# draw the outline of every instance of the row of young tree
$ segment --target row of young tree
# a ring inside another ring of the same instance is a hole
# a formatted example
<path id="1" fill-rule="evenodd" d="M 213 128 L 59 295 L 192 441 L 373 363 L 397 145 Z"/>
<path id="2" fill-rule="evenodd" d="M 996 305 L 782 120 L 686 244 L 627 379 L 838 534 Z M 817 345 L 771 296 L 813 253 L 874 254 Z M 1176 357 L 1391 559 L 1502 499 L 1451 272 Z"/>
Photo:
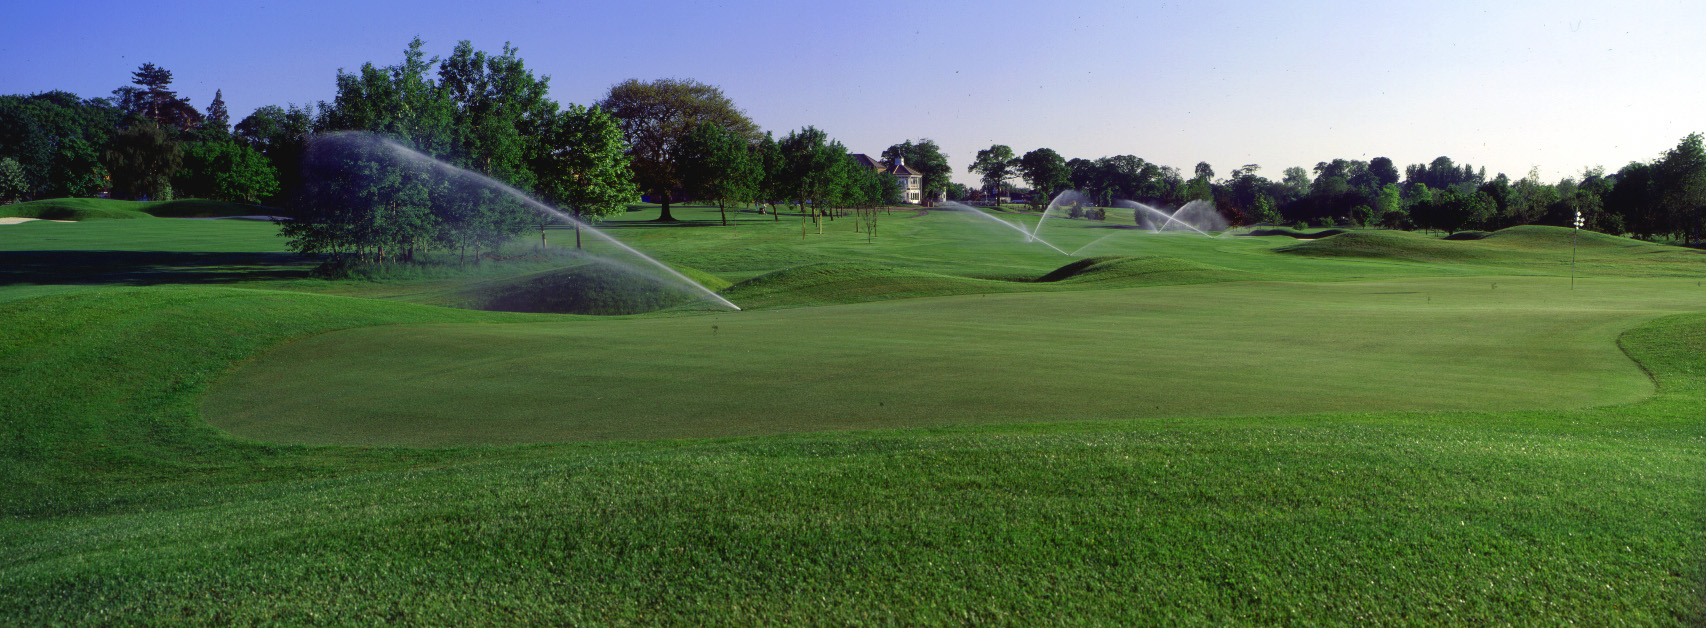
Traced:
<path id="1" fill-rule="evenodd" d="M 1286 168 L 1278 181 L 1258 175 L 1259 165 L 1243 165 L 1218 181 L 1210 164 L 1198 163 L 1189 179 L 1174 168 L 1151 163 L 1133 155 L 1068 160 L 1046 147 L 1016 156 L 1010 147 L 998 144 L 980 152 L 967 170 L 980 176 L 986 194 L 1000 197 L 1021 180 L 1030 185 L 1032 203 L 1043 204 L 1063 190 L 1079 190 L 1105 206 L 1118 199 L 1179 206 L 1194 200 L 1211 201 L 1234 224 L 1356 224 L 1401 229 L 1444 230 L 1493 229 L 1530 224 L 1570 226 L 1579 211 L 1588 229 L 1649 239 L 1672 239 L 1700 242 L 1706 227 L 1706 155 L 1700 134 L 1691 134 L 1653 161 L 1630 163 L 1613 174 L 1596 167 L 1554 183 L 1541 182 L 1537 170 L 1516 181 L 1501 172 L 1489 179 L 1484 170 L 1442 156 L 1429 163 L 1408 165 L 1400 172 L 1392 160 L 1381 156 L 1367 161 L 1339 159 L 1315 164 L 1312 173 L 1300 167 Z"/>

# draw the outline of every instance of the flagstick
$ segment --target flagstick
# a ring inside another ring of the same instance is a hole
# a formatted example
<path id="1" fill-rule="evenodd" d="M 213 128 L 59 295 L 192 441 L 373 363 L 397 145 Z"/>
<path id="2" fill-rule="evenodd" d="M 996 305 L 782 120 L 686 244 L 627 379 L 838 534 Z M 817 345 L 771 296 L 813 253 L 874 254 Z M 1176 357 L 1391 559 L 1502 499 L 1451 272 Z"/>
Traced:
<path id="1" fill-rule="evenodd" d="M 1583 223 L 1581 216 L 1580 210 L 1577 210 L 1572 237 L 1572 246 L 1571 279 L 1570 288 L 1573 292 L 1574 286 L 1574 269 L 1576 261 L 1577 238 Z"/>

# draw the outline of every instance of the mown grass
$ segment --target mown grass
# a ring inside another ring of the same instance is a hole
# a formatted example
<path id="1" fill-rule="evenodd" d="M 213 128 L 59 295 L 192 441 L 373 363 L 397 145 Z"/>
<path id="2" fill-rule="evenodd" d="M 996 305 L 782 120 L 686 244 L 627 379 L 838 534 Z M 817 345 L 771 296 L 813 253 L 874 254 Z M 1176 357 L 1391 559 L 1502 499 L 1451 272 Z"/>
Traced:
<path id="1" fill-rule="evenodd" d="M 280 446 L 232 440 L 202 426 L 193 410 L 200 391 L 226 366 L 266 345 L 319 329 L 429 320 L 539 320 L 370 301 L 211 288 L 100 292 L 3 306 L 5 361 L 22 366 L 2 383 L 9 430 L 5 452 L 8 517 L 0 527 L 0 613 L 20 623 L 340 624 L 397 621 L 419 624 L 849 624 L 1225 623 L 1426 625 L 1491 623 L 1686 624 L 1699 619 L 1703 460 L 1698 410 L 1706 385 L 1706 316 L 1665 318 L 1623 336 L 1622 346 L 1657 378 L 1658 394 L 1641 402 L 1577 411 L 1331 415 L 1123 421 L 492 449 L 410 450 Z"/>
<path id="2" fill-rule="evenodd" d="M 274 252 L 276 238 L 230 221 L 139 220 L 0 226 L 0 247 L 37 266 L 0 287 L 0 616 L 19 625 L 86 624 L 744 625 L 867 624 L 1697 625 L 1706 619 L 1700 410 L 1706 394 L 1706 316 L 1699 311 L 1698 258 L 1686 251 L 1617 240 L 1582 247 L 1584 276 L 1571 293 L 1555 232 L 1504 244 L 1489 236 L 1486 257 L 1429 261 L 1274 254 L 1293 237 L 1184 238 L 1051 219 L 1040 236 L 1104 257 L 1035 281 L 1074 262 L 997 225 L 946 212 L 885 219 L 871 244 L 842 220 L 802 239 L 798 222 L 738 212 L 736 228 L 649 225 L 642 210 L 610 225 L 612 232 L 667 260 L 734 282 L 819 262 L 865 277 L 841 287 L 771 275 L 768 312 L 593 318 L 477 312 L 412 304 L 499 274 L 356 282 L 303 279 L 289 262 L 246 269 L 164 263 L 140 278 L 122 257 L 99 258 L 68 273 L 51 255 Z M 233 436 L 206 423 L 207 393 L 277 366 L 286 377 L 326 378 L 307 392 L 361 420 L 259 440 Z M 467 434 L 525 428 L 501 413 L 532 406 L 546 423 L 600 410 L 618 419 L 570 444 L 409 448 L 370 445 L 402 436 L 468 443 Z M 1260 279 L 1142 288 L 1170 272 Z M 872 291 L 907 276 L 939 286 L 870 301 Z M 440 433 L 420 413 L 434 404 L 464 410 Z M 392 415 L 359 415 L 362 397 L 389 390 Z M 365 390 L 328 377 L 344 370 L 391 378 Z M 1128 403 L 1142 390 L 1163 391 L 1166 409 Z M 922 401 L 911 409 L 889 410 L 891 393 Z M 723 425 L 681 426 L 682 411 Z M 1028 291 L 983 296 L 978 288 L 1000 285 Z M 1232 397 L 1236 412 L 1202 410 Z M 961 403 L 990 405 L 951 417 Z M 690 222 L 709 214 L 676 207 Z"/>

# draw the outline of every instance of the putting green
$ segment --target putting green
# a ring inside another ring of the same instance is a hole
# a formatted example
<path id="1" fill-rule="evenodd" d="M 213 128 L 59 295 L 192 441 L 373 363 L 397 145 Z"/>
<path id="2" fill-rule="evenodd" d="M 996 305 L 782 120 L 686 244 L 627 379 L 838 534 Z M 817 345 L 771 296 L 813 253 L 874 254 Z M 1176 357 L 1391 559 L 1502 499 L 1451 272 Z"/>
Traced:
<path id="1" fill-rule="evenodd" d="M 1706 294 L 1693 279 L 1583 280 L 1573 292 L 1557 277 L 1411 279 L 1334 283 L 1249 282 L 1063 293 L 948 297 L 716 315 L 493 325 L 465 324 L 369 327 L 329 333 L 283 346 L 226 376 L 203 401 L 208 422 L 240 436 L 280 443 L 431 446 L 742 435 L 806 431 L 1122 418 L 1404 411 L 1560 409 L 1635 401 L 1652 392 L 1650 381 L 1614 344 L 1619 332 L 1662 314 L 1696 310 Z"/>

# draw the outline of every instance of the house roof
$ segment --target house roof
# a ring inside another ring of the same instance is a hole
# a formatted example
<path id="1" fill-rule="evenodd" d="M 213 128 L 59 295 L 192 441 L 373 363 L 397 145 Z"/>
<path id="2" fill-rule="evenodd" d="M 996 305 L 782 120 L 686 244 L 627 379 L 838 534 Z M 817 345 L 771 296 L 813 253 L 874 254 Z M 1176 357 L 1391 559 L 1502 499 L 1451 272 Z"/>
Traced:
<path id="1" fill-rule="evenodd" d="M 922 173 L 903 165 L 886 166 L 880 161 L 873 159 L 865 154 L 850 154 L 849 157 L 853 159 L 859 166 L 896 175 L 917 176 L 922 176 Z"/>
<path id="2" fill-rule="evenodd" d="M 865 154 L 853 154 L 849 156 L 860 166 L 874 170 L 885 170 L 886 168 L 878 161 L 871 158 Z"/>

